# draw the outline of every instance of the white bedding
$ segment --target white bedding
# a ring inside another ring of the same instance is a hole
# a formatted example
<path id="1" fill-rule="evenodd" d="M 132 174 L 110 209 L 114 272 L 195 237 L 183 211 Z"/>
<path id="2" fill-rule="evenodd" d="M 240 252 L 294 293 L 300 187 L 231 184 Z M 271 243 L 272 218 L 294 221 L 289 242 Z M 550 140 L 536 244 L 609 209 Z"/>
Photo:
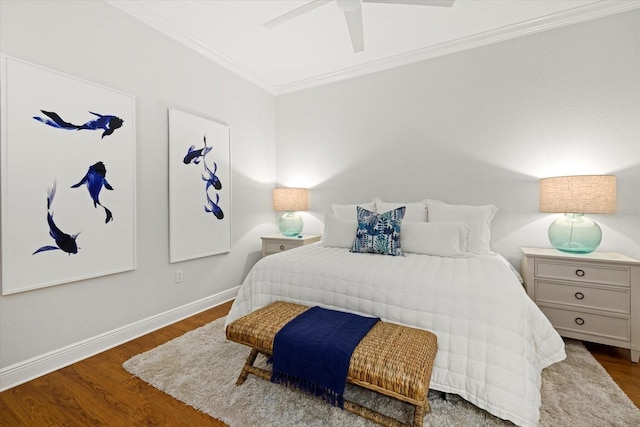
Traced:
<path id="1" fill-rule="evenodd" d="M 383 320 L 426 329 L 438 335 L 438 349 L 430 385 L 432 389 L 456 394 L 495 415 L 521 426 L 536 426 L 539 419 L 541 375 L 542 368 L 565 358 L 564 344 L 547 319 L 527 295 L 507 261 L 499 255 L 473 256 L 452 258 L 407 253 L 404 257 L 351 253 L 348 249 L 325 247 L 315 244 L 269 256 L 260 260 L 248 274 L 226 319 L 227 324 L 243 315 L 277 300 L 287 301 L 377 316 Z"/>

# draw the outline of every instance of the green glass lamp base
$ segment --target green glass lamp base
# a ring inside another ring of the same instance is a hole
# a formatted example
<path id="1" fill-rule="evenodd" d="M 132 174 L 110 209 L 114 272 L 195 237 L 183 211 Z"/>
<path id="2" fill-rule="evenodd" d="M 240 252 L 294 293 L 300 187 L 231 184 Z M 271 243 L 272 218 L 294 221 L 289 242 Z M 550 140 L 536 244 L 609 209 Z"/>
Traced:
<path id="1" fill-rule="evenodd" d="M 303 226 L 303 220 L 297 213 L 293 212 L 287 212 L 283 214 L 279 220 L 279 229 L 282 235 L 289 237 L 293 237 L 297 236 L 302 232 Z"/>
<path id="2" fill-rule="evenodd" d="M 552 223 L 548 230 L 549 239 L 552 245 L 557 249 L 561 251 L 575 253 L 591 253 L 598 247 L 601 242 L 602 234 L 600 227 L 593 221 L 585 217 L 584 214 L 564 214 L 563 216 Z"/>

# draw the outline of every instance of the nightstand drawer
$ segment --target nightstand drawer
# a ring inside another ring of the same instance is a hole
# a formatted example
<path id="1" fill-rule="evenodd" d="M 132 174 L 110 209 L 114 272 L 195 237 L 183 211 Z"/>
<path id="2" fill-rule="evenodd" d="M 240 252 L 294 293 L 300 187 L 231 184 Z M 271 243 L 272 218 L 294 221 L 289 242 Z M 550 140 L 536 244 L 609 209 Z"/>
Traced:
<path id="1" fill-rule="evenodd" d="M 262 256 L 265 256 L 279 253 L 320 241 L 321 235 L 301 235 L 297 237 L 288 237 L 278 234 L 277 235 L 261 236 L 262 244 Z"/>
<path id="2" fill-rule="evenodd" d="M 598 266 L 576 263 L 558 263 L 546 261 L 537 261 L 535 267 L 535 274 L 536 278 L 545 278 L 604 284 L 614 285 L 630 287 L 630 270 L 626 268 L 617 268 L 613 266 Z"/>
<path id="3" fill-rule="evenodd" d="M 568 305 L 574 306 L 577 308 L 587 308 L 615 312 L 622 314 L 630 314 L 630 292 L 628 288 L 608 288 L 574 285 L 566 283 L 553 283 L 542 281 L 536 281 L 536 294 L 537 302 L 542 304 L 549 303 Z"/>
<path id="4" fill-rule="evenodd" d="M 630 340 L 630 321 L 628 318 L 607 316 L 564 309 L 540 306 L 540 308 L 551 322 L 556 329 L 567 331 L 577 332 L 615 339 L 626 340 Z"/>
<path id="5" fill-rule="evenodd" d="M 271 254 L 288 250 L 301 246 L 302 240 L 300 243 L 282 242 L 265 242 L 265 251 Z"/>

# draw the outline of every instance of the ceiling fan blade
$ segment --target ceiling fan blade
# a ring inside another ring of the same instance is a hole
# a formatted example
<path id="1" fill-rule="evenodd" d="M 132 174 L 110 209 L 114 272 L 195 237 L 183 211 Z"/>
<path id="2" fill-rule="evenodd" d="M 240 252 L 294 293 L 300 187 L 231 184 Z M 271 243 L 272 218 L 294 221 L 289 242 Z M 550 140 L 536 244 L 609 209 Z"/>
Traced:
<path id="1" fill-rule="evenodd" d="M 263 24 L 267 28 L 271 29 L 305 13 L 310 11 L 325 4 L 330 2 L 332 0 L 314 0 L 310 2 L 297 8 L 290 11 L 267 22 Z"/>
<path id="2" fill-rule="evenodd" d="M 363 2 L 374 3 L 400 4 L 407 4 L 428 6 L 451 7 L 455 0 L 363 0 Z"/>
<path id="3" fill-rule="evenodd" d="M 354 52 L 355 53 L 365 50 L 364 49 L 363 22 L 362 17 L 362 10 L 360 7 L 354 10 L 344 12 L 351 39 L 352 44 Z"/>

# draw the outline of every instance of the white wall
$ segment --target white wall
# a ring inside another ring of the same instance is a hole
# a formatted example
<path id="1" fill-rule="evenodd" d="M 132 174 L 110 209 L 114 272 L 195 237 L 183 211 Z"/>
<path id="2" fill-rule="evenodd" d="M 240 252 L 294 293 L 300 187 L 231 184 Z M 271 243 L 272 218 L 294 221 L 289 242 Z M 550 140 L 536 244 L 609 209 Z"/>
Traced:
<path id="1" fill-rule="evenodd" d="M 129 272 L 0 297 L 0 373 L 7 373 L 16 367 L 78 343 L 171 310 L 203 300 L 213 303 L 234 296 L 224 292 L 239 285 L 247 271 L 260 256 L 260 235 L 276 232 L 270 194 L 275 179 L 276 98 L 270 94 L 105 3 L 92 1 L 0 1 L 0 50 L 4 53 L 136 96 L 137 161 L 137 270 Z M 168 216 L 168 111 L 169 106 L 227 123 L 231 130 L 232 198 L 232 252 L 226 254 L 169 265 Z M 184 271 L 184 282 L 176 285 L 174 272 L 179 269 Z"/>
<path id="2" fill-rule="evenodd" d="M 330 209 L 330 203 L 358 203 L 378 196 L 389 201 L 413 201 L 429 198 L 464 204 L 494 204 L 500 207 L 493 226 L 492 246 L 519 267 L 519 246 L 549 246 L 546 231 L 555 216 L 538 213 L 538 178 L 574 174 L 615 174 L 618 178 L 618 214 L 591 216 L 603 227 L 602 251 L 619 251 L 640 259 L 640 14 L 637 10 L 496 44 L 358 78 L 278 97 L 277 180 L 280 185 L 311 186 L 311 210 L 305 217 L 305 233 L 322 232 L 321 216 Z"/>

